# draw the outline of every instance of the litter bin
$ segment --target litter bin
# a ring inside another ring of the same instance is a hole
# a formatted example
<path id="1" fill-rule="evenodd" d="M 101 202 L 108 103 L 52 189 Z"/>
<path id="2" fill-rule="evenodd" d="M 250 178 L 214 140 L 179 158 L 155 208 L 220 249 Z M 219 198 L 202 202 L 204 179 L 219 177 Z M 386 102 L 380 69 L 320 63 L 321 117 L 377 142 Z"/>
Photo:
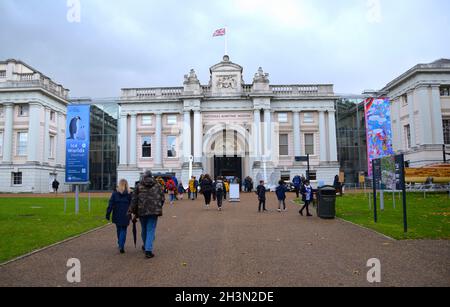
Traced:
<path id="1" fill-rule="evenodd" d="M 319 189 L 317 196 L 318 194 L 318 202 L 317 213 L 320 218 L 325 219 L 334 219 L 336 216 L 336 210 L 335 206 L 336 202 L 336 189 L 332 186 L 324 186 L 320 188 Z"/>

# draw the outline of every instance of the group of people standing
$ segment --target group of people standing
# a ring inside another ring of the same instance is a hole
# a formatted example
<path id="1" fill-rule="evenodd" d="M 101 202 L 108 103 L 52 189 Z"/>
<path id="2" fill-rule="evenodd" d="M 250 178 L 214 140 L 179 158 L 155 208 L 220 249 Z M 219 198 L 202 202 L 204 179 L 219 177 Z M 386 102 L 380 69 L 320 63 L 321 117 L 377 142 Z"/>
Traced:
<path id="1" fill-rule="evenodd" d="M 199 186 L 201 194 L 203 194 L 205 202 L 205 208 L 209 210 L 212 200 L 217 202 L 217 206 L 219 211 L 223 211 L 223 201 L 227 199 L 227 195 L 229 192 L 230 186 L 230 182 L 225 178 L 221 176 L 218 177 L 213 180 L 209 174 L 201 175 L 201 178 Z"/>

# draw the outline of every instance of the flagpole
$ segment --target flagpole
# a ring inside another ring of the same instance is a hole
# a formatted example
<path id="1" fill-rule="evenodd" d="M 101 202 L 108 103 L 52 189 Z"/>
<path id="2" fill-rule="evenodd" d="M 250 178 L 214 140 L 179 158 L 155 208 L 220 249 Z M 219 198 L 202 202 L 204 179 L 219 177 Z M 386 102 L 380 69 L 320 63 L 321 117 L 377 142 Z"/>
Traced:
<path id="1" fill-rule="evenodd" d="M 225 54 L 223 55 L 228 55 L 228 28 L 229 27 L 225 26 Z"/>

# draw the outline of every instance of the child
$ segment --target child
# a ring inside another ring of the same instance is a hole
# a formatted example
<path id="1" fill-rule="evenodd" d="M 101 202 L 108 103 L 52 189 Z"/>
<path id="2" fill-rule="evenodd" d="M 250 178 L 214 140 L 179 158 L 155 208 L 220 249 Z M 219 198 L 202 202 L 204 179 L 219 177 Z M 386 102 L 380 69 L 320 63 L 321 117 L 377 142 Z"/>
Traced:
<path id="1" fill-rule="evenodd" d="M 109 201 L 109 205 L 107 209 L 106 218 L 109 222 L 112 212 L 112 222 L 116 225 L 119 250 L 121 254 L 125 253 L 125 246 L 127 233 L 127 229 L 129 225 L 131 216 L 128 213 L 129 208 L 131 201 L 131 195 L 129 189 L 128 182 L 124 179 L 120 180 L 117 190 L 118 191 L 114 191 Z"/>
<path id="2" fill-rule="evenodd" d="M 178 186 L 178 192 L 179 200 L 183 200 L 184 196 L 185 191 L 186 192 L 184 188 L 182 183 L 180 182 Z"/>
<path id="3" fill-rule="evenodd" d="M 175 195 L 177 188 L 174 181 L 171 179 L 167 181 L 166 186 L 167 192 L 168 190 L 170 204 L 171 206 L 174 205 L 175 197 Z"/>
<path id="4" fill-rule="evenodd" d="M 283 205 L 283 211 L 287 212 L 286 211 L 286 202 L 285 204 L 287 188 L 282 180 L 279 181 L 279 185 L 276 189 L 276 193 L 279 204 L 278 210 L 276 211 L 281 212 L 282 212 L 281 206 L 282 207 Z"/>
<path id="5" fill-rule="evenodd" d="M 309 211 L 309 206 L 311 202 L 313 199 L 313 191 L 309 180 L 306 180 L 305 184 L 302 189 L 302 200 L 304 201 L 304 205 L 300 211 L 299 213 L 303 216 L 303 211 L 305 208 L 307 212 L 307 216 L 310 217 L 312 216 Z"/>
<path id="6" fill-rule="evenodd" d="M 257 188 L 256 193 L 258 196 L 259 203 L 259 207 L 258 212 L 264 211 L 262 212 L 267 212 L 266 207 L 266 189 L 264 185 L 264 180 L 262 180 L 261 179 L 260 184 Z"/>

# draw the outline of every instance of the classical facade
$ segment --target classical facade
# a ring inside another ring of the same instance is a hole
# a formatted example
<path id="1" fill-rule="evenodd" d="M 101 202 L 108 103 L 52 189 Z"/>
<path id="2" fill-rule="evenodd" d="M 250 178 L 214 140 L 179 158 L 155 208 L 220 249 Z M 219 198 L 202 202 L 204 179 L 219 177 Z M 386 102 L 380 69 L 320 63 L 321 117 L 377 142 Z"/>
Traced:
<path id="1" fill-rule="evenodd" d="M 441 59 L 429 64 L 419 64 L 391 82 L 381 92 L 391 98 L 392 104 L 391 109 L 392 117 L 393 143 L 395 151 L 405 153 L 405 159 L 409 161 L 410 167 L 416 167 L 443 162 L 443 144 L 450 145 L 450 59 Z"/>
<path id="2" fill-rule="evenodd" d="M 18 192 L 49 193 L 53 179 L 57 178 L 63 189 L 65 161 L 65 136 L 66 112 L 68 101 L 68 90 L 62 86 L 55 83 L 49 78 L 21 61 L 9 60 L 0 62 L 0 192 Z"/>
<path id="3" fill-rule="evenodd" d="M 340 172 L 337 157 L 335 111 L 336 98 L 332 85 L 271 85 L 267 74 L 260 68 L 255 75 L 252 84 L 246 84 L 243 80 L 243 68 L 225 56 L 221 62 L 210 68 L 210 80 L 208 85 L 201 85 L 194 70 L 185 76 L 183 87 L 163 88 L 137 88 L 123 89 L 120 101 L 119 140 L 120 153 L 119 178 L 125 178 L 134 183 L 146 169 L 163 173 L 175 173 L 186 186 L 189 175 L 189 161 L 193 158 L 193 175 L 206 173 L 216 176 L 252 177 L 256 180 L 264 179 L 269 186 L 274 186 L 280 178 L 291 178 L 299 174 L 306 174 L 307 166 L 305 162 L 296 162 L 295 157 L 310 155 L 311 177 L 330 185 L 335 175 Z"/>

